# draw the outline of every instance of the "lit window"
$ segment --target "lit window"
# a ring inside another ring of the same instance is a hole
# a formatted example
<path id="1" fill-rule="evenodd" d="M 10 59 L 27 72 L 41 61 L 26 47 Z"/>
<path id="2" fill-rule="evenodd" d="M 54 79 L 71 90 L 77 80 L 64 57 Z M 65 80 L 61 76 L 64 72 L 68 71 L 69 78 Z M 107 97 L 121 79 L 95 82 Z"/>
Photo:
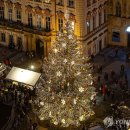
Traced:
<path id="1" fill-rule="evenodd" d="M 0 7 L 0 19 L 4 19 L 4 7 Z"/>
<path id="2" fill-rule="evenodd" d="M 1 41 L 4 42 L 5 42 L 5 33 L 1 33 Z"/>
<path id="3" fill-rule="evenodd" d="M 63 19 L 58 18 L 60 19 L 58 19 L 59 31 L 63 32 Z"/>
<path id="4" fill-rule="evenodd" d="M 87 23 L 87 33 L 91 32 L 90 31 L 90 20 L 87 20 L 86 25 Z"/>
<path id="5" fill-rule="evenodd" d="M 44 0 L 45 3 L 50 3 L 50 0 Z"/>
<path id="6" fill-rule="evenodd" d="M 69 0 L 68 2 L 68 6 L 72 8 L 74 8 L 74 0 Z"/>
<path id="7" fill-rule="evenodd" d="M 16 13 L 17 22 L 21 22 L 21 11 L 19 10 L 17 10 Z"/>
<path id="8" fill-rule="evenodd" d="M 28 24 L 31 28 L 33 26 L 32 13 L 28 13 Z"/>
<path id="9" fill-rule="evenodd" d="M 8 17 L 9 21 L 12 21 L 12 9 L 8 9 Z"/>
<path id="10" fill-rule="evenodd" d="M 51 30 L 51 24 L 50 26 L 51 22 L 51 18 L 50 17 L 46 17 L 46 30 L 49 31 Z"/>
<path id="11" fill-rule="evenodd" d="M 37 15 L 37 28 L 41 28 L 41 16 L 39 15 Z"/>

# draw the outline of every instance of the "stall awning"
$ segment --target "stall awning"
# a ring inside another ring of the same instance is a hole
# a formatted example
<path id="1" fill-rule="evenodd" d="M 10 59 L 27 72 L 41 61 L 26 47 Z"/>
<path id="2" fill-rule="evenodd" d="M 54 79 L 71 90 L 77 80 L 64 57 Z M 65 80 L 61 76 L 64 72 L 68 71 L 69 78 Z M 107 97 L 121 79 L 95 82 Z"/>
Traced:
<path id="1" fill-rule="evenodd" d="M 24 69 L 22 69 L 17 67 L 13 67 L 7 76 L 6 79 L 11 79 L 9 80 L 15 81 L 26 84 L 32 86 L 34 86 L 40 77 L 41 74 L 39 73 Z"/>

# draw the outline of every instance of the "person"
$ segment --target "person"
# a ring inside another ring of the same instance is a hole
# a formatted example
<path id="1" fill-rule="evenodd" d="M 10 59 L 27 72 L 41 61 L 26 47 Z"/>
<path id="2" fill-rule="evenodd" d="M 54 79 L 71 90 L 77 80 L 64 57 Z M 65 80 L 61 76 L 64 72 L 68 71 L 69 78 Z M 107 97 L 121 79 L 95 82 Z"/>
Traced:
<path id="1" fill-rule="evenodd" d="M 102 73 L 102 64 L 99 69 L 99 72 Z"/>
<path id="2" fill-rule="evenodd" d="M 104 80 L 108 81 L 108 73 L 106 71 L 104 75 Z"/>
<path id="3" fill-rule="evenodd" d="M 113 101 L 115 97 L 115 93 L 112 89 L 111 93 L 111 97 L 112 101 Z"/>
<path id="4" fill-rule="evenodd" d="M 32 130 L 38 130 L 38 126 L 37 123 L 33 123 L 32 126 Z"/>
<path id="5" fill-rule="evenodd" d="M 111 73 L 111 79 L 113 80 L 115 75 L 115 71 L 112 70 Z"/>
<path id="6" fill-rule="evenodd" d="M 103 98 L 104 102 L 106 99 L 106 95 L 107 89 L 106 84 L 102 86 L 102 90 Z"/>
<path id="7" fill-rule="evenodd" d="M 125 74 L 125 81 L 127 81 L 127 74 Z"/>
<path id="8" fill-rule="evenodd" d="M 97 81 L 98 82 L 100 82 L 101 77 L 99 75 Z"/>
<path id="9" fill-rule="evenodd" d="M 92 62 L 94 59 L 94 55 L 92 53 L 91 58 Z"/>
<path id="10" fill-rule="evenodd" d="M 107 96 L 109 99 L 111 92 L 111 90 L 109 89 L 107 89 Z"/>
<path id="11" fill-rule="evenodd" d="M 2 49 L 2 55 L 5 56 L 6 54 L 6 50 L 4 49 Z"/>
<path id="12" fill-rule="evenodd" d="M 116 49 L 115 52 L 115 58 L 118 54 L 118 49 Z"/>

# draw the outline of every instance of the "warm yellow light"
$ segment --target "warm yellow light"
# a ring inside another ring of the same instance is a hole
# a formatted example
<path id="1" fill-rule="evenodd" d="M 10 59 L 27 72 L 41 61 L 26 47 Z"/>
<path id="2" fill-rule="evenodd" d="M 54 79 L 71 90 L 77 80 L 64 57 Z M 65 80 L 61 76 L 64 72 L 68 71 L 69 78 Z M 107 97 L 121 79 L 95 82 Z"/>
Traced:
<path id="1" fill-rule="evenodd" d="M 75 25 L 74 21 L 71 22 L 72 28 L 74 30 Z"/>
<path id="2" fill-rule="evenodd" d="M 57 53 L 59 51 L 56 49 L 54 49 L 54 52 Z"/>
<path id="3" fill-rule="evenodd" d="M 32 66 L 29 68 L 34 69 L 34 65 L 30 65 Z"/>

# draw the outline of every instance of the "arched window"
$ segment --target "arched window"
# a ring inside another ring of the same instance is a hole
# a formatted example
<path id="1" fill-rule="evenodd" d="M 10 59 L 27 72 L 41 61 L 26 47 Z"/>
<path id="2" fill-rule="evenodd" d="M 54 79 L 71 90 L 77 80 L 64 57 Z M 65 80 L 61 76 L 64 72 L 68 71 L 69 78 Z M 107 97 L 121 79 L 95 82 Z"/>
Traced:
<path id="1" fill-rule="evenodd" d="M 119 2 L 117 2 L 116 7 L 116 15 L 117 17 L 121 17 L 121 6 Z"/>

